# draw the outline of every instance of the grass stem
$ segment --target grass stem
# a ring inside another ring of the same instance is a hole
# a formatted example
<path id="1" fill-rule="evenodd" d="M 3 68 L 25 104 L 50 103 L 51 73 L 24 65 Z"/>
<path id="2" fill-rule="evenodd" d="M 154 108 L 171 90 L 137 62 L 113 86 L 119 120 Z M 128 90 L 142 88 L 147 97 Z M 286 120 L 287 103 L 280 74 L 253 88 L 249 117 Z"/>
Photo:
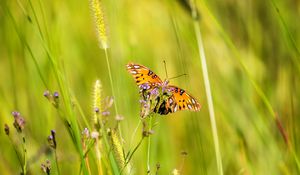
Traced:
<path id="1" fill-rule="evenodd" d="M 147 152 L 147 174 L 150 174 L 150 158 L 151 144 L 151 135 L 148 135 L 148 139 Z M 148 130 L 150 134 L 152 127 L 152 117 L 154 116 L 149 116 L 149 130 Z"/>
<path id="2" fill-rule="evenodd" d="M 110 83 L 112 90 L 112 94 L 114 98 L 114 99 L 116 99 L 115 93 L 115 89 L 113 83 L 112 75 L 111 70 L 110 63 L 109 61 L 107 48 L 104 48 L 106 60 L 107 65 L 108 69 L 109 79 L 110 79 Z M 120 122 L 117 122 L 119 135 L 121 139 L 122 140 L 123 140 L 120 124 Z M 118 112 L 117 103 L 116 105 L 116 100 L 115 100 L 114 101 L 114 106 L 115 112 L 116 114 L 114 115 L 118 115 L 119 114 Z"/>
<path id="3" fill-rule="evenodd" d="M 205 53 L 202 41 L 200 29 L 199 25 L 198 20 L 194 20 L 194 28 L 196 36 L 198 46 L 200 57 L 202 67 L 204 83 L 205 87 L 206 95 L 208 103 L 209 113 L 212 130 L 214 144 L 215 150 L 215 154 L 217 162 L 217 167 L 218 173 L 219 175 L 223 175 L 223 171 L 222 164 L 221 155 L 219 145 L 217 127 L 215 117 L 213 102 L 210 84 L 207 67 Z"/>
<path id="4" fill-rule="evenodd" d="M 23 143 L 22 141 L 23 145 L 22 143 L 23 149 L 24 158 L 23 163 L 23 175 L 26 175 L 27 173 L 27 152 L 26 145 L 26 141 L 24 136 L 22 136 L 22 139 Z"/>
<path id="5" fill-rule="evenodd" d="M 57 170 L 57 174 L 60 175 L 60 172 L 58 164 L 57 152 L 56 148 L 54 151 L 55 157 L 56 166 Z"/>

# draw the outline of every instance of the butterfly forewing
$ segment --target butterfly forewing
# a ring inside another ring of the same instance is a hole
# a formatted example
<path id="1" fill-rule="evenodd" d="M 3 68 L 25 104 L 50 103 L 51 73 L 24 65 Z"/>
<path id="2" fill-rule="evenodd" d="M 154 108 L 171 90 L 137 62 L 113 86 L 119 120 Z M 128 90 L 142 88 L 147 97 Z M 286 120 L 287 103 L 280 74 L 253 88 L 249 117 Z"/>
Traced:
<path id="1" fill-rule="evenodd" d="M 172 91 L 172 96 L 169 98 L 166 106 L 170 108 L 172 112 L 175 112 L 179 110 L 184 110 L 199 111 L 201 107 L 201 106 L 197 101 L 195 98 L 190 95 L 184 90 L 178 87 L 170 85 L 171 86 L 167 86 L 167 88 L 171 93 Z"/>
<path id="2" fill-rule="evenodd" d="M 138 86 L 143 84 L 147 84 L 152 87 L 159 86 L 163 83 L 162 82 L 160 78 L 152 71 L 148 68 L 142 65 L 133 63 L 129 63 L 128 65 L 127 63 L 127 68 L 128 72 L 132 74 L 132 75 L 135 79 L 136 82 Z"/>

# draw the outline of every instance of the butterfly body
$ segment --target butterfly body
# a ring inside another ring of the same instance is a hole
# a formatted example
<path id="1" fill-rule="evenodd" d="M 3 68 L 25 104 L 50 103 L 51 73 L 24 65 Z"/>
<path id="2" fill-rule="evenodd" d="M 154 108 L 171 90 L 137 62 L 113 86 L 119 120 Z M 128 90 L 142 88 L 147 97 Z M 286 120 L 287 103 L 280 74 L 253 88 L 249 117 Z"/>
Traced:
<path id="1" fill-rule="evenodd" d="M 140 93 L 142 98 L 142 116 L 146 116 L 152 112 L 157 113 L 163 115 L 167 115 L 167 114 L 182 110 L 199 111 L 201 107 L 199 103 L 190 95 L 184 90 L 178 87 L 169 84 L 169 80 L 167 79 L 163 81 L 152 71 L 148 68 L 142 65 L 134 63 L 128 63 L 127 68 L 128 72 L 131 73 L 140 89 Z"/>

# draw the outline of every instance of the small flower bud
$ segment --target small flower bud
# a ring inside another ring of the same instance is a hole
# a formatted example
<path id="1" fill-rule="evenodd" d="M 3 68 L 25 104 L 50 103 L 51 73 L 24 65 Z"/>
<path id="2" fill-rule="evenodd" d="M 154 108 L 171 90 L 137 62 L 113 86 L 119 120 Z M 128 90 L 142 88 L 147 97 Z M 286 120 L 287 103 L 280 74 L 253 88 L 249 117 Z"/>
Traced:
<path id="1" fill-rule="evenodd" d="M 51 95 L 50 91 L 48 90 L 46 90 L 43 95 L 45 96 L 43 97 L 47 97 L 45 98 L 50 99 Z"/>
<path id="2" fill-rule="evenodd" d="M 99 113 L 100 109 L 97 107 L 93 110 L 97 113 Z"/>
<path id="3" fill-rule="evenodd" d="M 15 111 L 13 112 L 12 113 L 12 114 L 14 118 L 14 122 L 13 124 L 17 131 L 17 132 L 21 133 L 25 126 L 25 121 L 23 117 L 21 116 L 19 112 Z"/>
<path id="4" fill-rule="evenodd" d="M 59 93 L 58 92 L 54 92 L 53 94 L 54 98 L 59 98 Z"/>
<path id="5" fill-rule="evenodd" d="M 49 138 L 47 139 L 50 147 L 54 148 L 55 150 L 57 146 L 55 134 L 56 134 L 55 130 L 51 130 L 51 135 L 47 137 Z"/>

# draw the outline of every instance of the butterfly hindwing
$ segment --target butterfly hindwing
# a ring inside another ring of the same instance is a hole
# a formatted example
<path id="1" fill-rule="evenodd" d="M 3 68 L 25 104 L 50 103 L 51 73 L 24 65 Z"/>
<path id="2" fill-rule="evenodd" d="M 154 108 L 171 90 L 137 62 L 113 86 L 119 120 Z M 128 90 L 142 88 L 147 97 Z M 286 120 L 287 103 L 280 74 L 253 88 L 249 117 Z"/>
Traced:
<path id="1" fill-rule="evenodd" d="M 148 68 L 142 65 L 133 63 L 128 63 L 127 65 L 127 69 L 129 73 L 131 73 L 135 80 L 138 86 L 142 85 L 143 84 L 147 84 L 150 86 L 158 86 L 162 84 L 162 80 L 152 71 Z"/>
<path id="2" fill-rule="evenodd" d="M 173 113 L 180 110 L 184 110 L 199 111 L 201 107 L 201 106 L 197 101 L 195 98 L 190 95 L 184 90 L 178 87 L 170 85 L 171 86 L 167 86 L 167 88 L 172 94 L 173 95 L 166 100 L 168 100 L 166 106 L 170 108 Z"/>

